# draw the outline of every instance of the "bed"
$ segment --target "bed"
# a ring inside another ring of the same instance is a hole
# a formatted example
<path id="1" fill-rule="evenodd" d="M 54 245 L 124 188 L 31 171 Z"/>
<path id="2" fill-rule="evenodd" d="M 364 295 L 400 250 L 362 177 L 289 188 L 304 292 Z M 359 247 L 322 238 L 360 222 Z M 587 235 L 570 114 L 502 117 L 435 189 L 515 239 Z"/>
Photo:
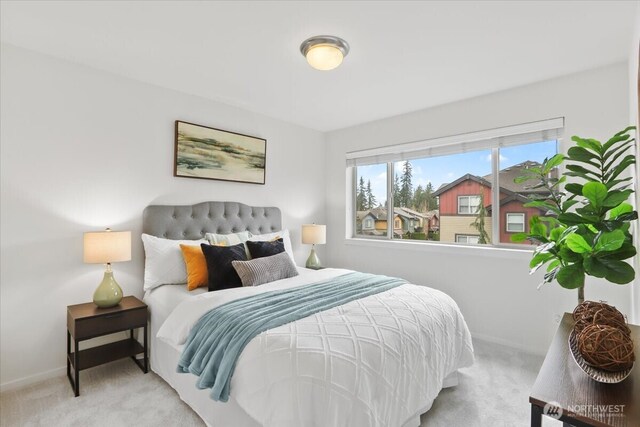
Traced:
<path id="1" fill-rule="evenodd" d="M 145 293 L 144 300 L 150 311 L 150 367 L 178 392 L 179 396 L 210 426 L 263 427 L 312 426 L 383 426 L 414 427 L 420 425 L 420 415 L 429 410 L 441 388 L 457 385 L 457 369 L 473 364 L 473 350 L 467 326 L 455 302 L 444 293 L 427 287 L 408 284 L 342 305 L 266 331 L 251 340 L 238 359 L 231 381 L 231 392 L 228 402 L 212 401 L 209 389 L 197 389 L 195 375 L 176 372 L 186 334 L 198 317 L 212 307 L 255 293 L 295 288 L 340 277 L 350 271 L 330 268 L 316 271 L 298 267 L 298 276 L 255 287 L 209 292 L 202 288 L 191 292 L 179 285 L 160 286 Z M 272 207 L 253 207 L 233 202 L 206 202 L 188 206 L 148 206 L 143 213 L 143 233 L 166 239 L 202 239 L 207 232 L 222 234 L 248 231 L 256 235 L 282 230 L 280 209 Z"/>

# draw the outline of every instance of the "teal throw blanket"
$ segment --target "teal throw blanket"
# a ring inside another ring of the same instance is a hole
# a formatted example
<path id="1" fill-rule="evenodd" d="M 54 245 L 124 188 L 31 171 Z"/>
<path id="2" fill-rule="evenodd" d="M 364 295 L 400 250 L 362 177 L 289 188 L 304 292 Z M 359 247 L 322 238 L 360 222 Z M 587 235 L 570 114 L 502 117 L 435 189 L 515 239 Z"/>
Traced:
<path id="1" fill-rule="evenodd" d="M 377 294 L 406 283 L 403 279 L 353 272 L 332 279 L 305 286 L 282 290 L 271 291 L 233 301 L 214 308 L 200 318 L 191 331 L 179 361 L 177 371 L 181 373 L 190 372 L 198 376 L 197 387 L 201 389 L 212 388 L 211 398 L 217 401 L 228 401 L 230 389 L 230 382 L 237 360 L 245 346 L 256 336 L 265 331 L 373 294 Z"/>

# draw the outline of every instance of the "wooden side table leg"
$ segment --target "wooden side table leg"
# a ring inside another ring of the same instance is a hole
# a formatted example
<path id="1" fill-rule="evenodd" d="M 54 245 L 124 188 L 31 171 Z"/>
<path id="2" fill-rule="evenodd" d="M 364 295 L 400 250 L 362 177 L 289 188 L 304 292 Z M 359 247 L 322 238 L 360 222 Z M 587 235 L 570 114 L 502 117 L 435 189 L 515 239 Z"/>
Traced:
<path id="1" fill-rule="evenodd" d="M 531 427 L 541 427 L 542 425 L 542 408 L 534 404 L 531 404 Z"/>
<path id="2" fill-rule="evenodd" d="M 75 388 L 75 397 L 78 397 L 80 393 L 79 392 L 79 371 L 80 373 L 79 366 L 79 341 L 76 339 L 74 339 L 75 352 L 74 355 L 74 369 L 75 377 L 74 375 Z"/>

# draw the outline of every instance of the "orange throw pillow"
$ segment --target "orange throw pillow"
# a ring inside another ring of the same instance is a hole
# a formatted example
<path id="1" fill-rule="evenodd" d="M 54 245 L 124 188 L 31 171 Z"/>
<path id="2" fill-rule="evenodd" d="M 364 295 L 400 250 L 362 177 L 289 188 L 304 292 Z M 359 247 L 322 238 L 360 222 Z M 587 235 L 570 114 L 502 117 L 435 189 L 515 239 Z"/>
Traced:
<path id="1" fill-rule="evenodd" d="M 187 275 L 187 286 L 189 291 L 193 290 L 199 287 L 208 287 L 208 273 L 206 261 L 202 249 L 200 245 L 194 246 L 180 244 L 182 254 L 186 265 Z"/>

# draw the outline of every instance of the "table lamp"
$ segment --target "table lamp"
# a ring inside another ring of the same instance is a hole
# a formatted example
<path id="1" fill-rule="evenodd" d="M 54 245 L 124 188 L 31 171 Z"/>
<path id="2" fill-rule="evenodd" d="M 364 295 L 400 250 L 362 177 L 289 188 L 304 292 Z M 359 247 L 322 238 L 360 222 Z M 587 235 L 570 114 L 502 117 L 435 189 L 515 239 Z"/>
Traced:
<path id="1" fill-rule="evenodd" d="M 308 224 L 302 224 L 302 244 L 312 244 L 312 248 L 309 256 L 306 262 L 306 267 L 312 269 L 321 269 L 322 267 L 319 259 L 315 251 L 315 244 L 326 244 L 326 225 Z"/>
<path id="2" fill-rule="evenodd" d="M 91 263 L 106 264 L 106 268 L 103 279 L 94 293 L 93 298 L 93 302 L 99 307 L 103 308 L 112 307 L 118 305 L 122 298 L 122 290 L 114 278 L 111 267 L 111 263 L 131 260 L 131 231 L 111 231 L 108 227 L 105 231 L 84 233 L 84 263 Z"/>

